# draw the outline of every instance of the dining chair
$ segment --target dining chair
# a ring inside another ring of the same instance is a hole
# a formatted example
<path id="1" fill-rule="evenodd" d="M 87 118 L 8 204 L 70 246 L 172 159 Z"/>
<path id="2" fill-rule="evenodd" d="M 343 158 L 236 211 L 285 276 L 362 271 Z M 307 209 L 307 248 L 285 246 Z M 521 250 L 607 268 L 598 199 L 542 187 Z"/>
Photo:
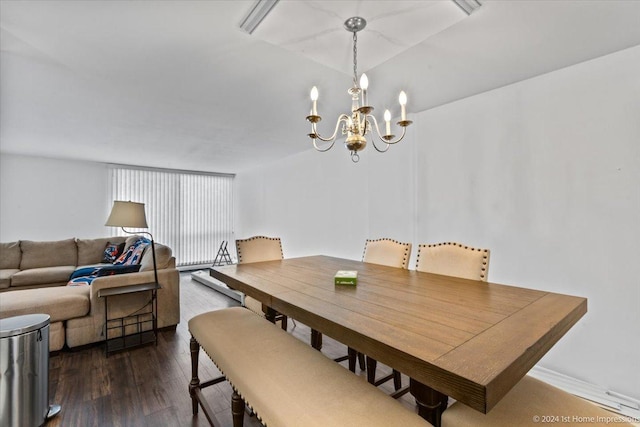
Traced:
<path id="1" fill-rule="evenodd" d="M 490 250 L 486 249 L 478 249 L 460 243 L 451 242 L 428 244 L 419 244 L 415 269 L 418 271 L 482 281 L 486 282 L 488 277 Z M 448 396 L 440 403 L 446 408 Z"/>
<path id="2" fill-rule="evenodd" d="M 283 252 L 280 238 L 276 238 L 263 236 L 255 236 L 245 239 L 236 240 L 236 247 L 238 258 L 238 264 L 242 264 L 267 261 L 283 260 Z M 264 317 L 269 308 L 256 299 L 249 296 L 245 296 L 244 301 L 244 306 L 255 313 Z M 280 320 L 282 329 L 287 331 L 287 317 L 279 313 L 276 313 L 275 321 Z"/>
<path id="3" fill-rule="evenodd" d="M 487 281 L 488 276 L 490 253 L 489 249 L 478 249 L 463 244 L 452 242 L 429 244 L 419 244 L 416 263 L 416 270 L 418 271 L 482 281 Z"/>
<path id="4" fill-rule="evenodd" d="M 392 239 L 384 238 L 374 240 L 366 239 L 362 260 L 362 262 L 382 265 L 399 268 L 407 269 L 409 263 L 412 246 L 412 243 L 403 243 Z M 392 373 L 377 380 L 375 377 L 377 365 L 377 361 L 366 355 L 366 361 L 367 379 L 369 383 L 378 386 L 392 379 L 394 380 L 394 388 L 397 392 L 402 388 L 401 379 L 401 373 L 393 368 Z M 357 353 L 360 363 L 361 370 L 362 368 L 362 357 L 360 353 Z M 399 397 L 407 391 L 408 389 L 398 394 L 394 393 L 394 397 Z M 355 352 L 350 348 L 350 355 Z M 350 364 L 355 363 L 350 360 Z"/>

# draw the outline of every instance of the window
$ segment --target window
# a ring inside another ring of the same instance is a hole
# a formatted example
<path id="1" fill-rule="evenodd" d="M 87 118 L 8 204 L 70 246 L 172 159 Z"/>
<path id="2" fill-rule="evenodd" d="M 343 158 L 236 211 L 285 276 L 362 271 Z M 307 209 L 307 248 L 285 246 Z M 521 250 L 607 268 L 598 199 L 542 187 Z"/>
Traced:
<path id="1" fill-rule="evenodd" d="M 233 183 L 234 175 L 202 173 L 110 165 L 111 198 L 108 205 L 110 210 L 113 200 L 144 202 L 148 226 L 156 241 L 172 248 L 178 266 L 209 264 L 213 263 L 221 242 L 225 240 L 233 243 Z M 114 229 L 114 233 L 122 234 L 122 230 Z"/>

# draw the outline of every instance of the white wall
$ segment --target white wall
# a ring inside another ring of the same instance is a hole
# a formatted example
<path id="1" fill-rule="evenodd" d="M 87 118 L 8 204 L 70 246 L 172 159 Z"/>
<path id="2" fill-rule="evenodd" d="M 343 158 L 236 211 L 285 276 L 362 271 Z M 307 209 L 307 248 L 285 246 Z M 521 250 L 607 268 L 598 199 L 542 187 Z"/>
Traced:
<path id="1" fill-rule="evenodd" d="M 640 399 L 640 346 L 637 334 L 640 323 L 640 129 L 640 47 L 636 47 L 414 115 L 409 137 L 382 156 L 368 146 L 359 164 L 351 165 L 347 151 L 338 146 L 328 153 L 306 152 L 237 176 L 237 238 L 261 234 L 282 236 L 285 257 L 320 253 L 360 259 L 365 238 L 386 236 L 415 243 L 457 241 L 492 249 L 489 281 L 588 297 L 589 313 L 540 361 L 542 366 Z"/>
<path id="2" fill-rule="evenodd" d="M 81 238 L 105 237 L 110 235 L 109 228 L 104 226 L 109 210 L 107 194 L 108 188 L 108 176 L 105 164 L 82 161 L 60 160 L 37 157 L 0 153 L 0 241 L 4 242 L 20 240 L 56 240 L 74 237 Z"/>

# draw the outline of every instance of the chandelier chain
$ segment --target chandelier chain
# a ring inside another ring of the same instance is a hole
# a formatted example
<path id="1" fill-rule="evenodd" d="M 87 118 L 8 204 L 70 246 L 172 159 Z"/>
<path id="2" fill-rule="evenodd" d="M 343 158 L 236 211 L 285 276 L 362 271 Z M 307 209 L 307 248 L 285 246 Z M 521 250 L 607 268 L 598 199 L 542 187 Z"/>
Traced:
<path id="1" fill-rule="evenodd" d="M 354 87 L 357 87 L 357 32 L 353 32 L 353 70 L 354 74 L 353 79 Z"/>

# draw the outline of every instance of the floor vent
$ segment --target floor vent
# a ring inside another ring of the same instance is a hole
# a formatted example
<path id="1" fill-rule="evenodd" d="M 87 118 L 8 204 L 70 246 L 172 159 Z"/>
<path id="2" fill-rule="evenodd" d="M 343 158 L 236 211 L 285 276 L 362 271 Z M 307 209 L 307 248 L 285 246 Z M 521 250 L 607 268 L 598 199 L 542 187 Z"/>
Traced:
<path id="1" fill-rule="evenodd" d="M 209 275 L 208 271 L 196 271 L 191 274 L 191 278 L 196 281 L 205 285 L 243 304 L 244 294 L 235 290 L 229 288 L 223 283 L 213 278 Z"/>

